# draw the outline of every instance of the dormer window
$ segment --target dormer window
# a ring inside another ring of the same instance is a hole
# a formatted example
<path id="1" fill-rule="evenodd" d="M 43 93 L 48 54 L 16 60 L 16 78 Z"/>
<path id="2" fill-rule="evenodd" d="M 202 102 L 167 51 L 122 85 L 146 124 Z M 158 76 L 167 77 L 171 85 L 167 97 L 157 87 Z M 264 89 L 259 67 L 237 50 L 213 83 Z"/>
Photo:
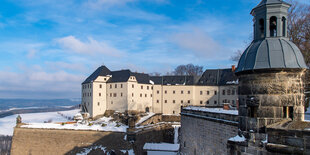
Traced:
<path id="1" fill-rule="evenodd" d="M 273 16 L 270 18 L 270 37 L 277 37 L 277 17 Z"/>

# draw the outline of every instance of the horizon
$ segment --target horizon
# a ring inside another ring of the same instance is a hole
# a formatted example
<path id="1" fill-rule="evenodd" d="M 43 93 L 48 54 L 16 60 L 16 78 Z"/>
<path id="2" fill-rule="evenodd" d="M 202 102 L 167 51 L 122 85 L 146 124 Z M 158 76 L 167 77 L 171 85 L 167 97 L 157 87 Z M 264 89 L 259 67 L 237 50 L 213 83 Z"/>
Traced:
<path id="1" fill-rule="evenodd" d="M 70 0 L 66 1 L 48 0 L 34 2 L 29 0 L 5 0 L 0 2 L 0 54 L 0 98 L 53 99 L 81 98 L 81 84 L 95 69 L 104 64 L 112 70 L 128 69 L 142 73 L 149 73 L 158 72 L 162 74 L 173 71 L 176 66 L 189 63 L 202 66 L 206 69 L 215 69 L 228 68 L 237 64 L 229 59 L 238 50 L 243 51 L 252 39 L 252 20 L 251 9 L 258 4 L 261 0 L 251 1 L 242 0 L 234 1 L 220 1 L 212 0 L 208 1 L 198 0 L 194 1 L 160 0 L 98 0 L 78 1 Z M 310 4 L 307 0 L 297 0 L 304 4 Z"/>

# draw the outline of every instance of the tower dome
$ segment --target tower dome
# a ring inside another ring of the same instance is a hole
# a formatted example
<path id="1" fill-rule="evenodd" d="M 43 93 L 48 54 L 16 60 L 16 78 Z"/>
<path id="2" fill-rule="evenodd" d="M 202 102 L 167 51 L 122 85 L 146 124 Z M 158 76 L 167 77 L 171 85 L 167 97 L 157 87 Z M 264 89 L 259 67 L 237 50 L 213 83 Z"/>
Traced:
<path id="1" fill-rule="evenodd" d="M 301 52 L 296 45 L 289 40 L 287 34 L 287 17 L 289 6 L 291 5 L 281 0 L 263 0 L 250 12 L 254 17 L 254 40 L 244 52 L 241 57 L 239 61 L 238 66 L 235 73 L 238 74 L 245 71 L 251 71 L 265 69 L 306 69 L 307 67 L 303 56 Z"/>
<path id="2" fill-rule="evenodd" d="M 252 42 L 250 46 L 245 50 L 240 59 L 238 64 L 238 68 L 236 69 L 236 73 L 238 72 L 255 70 L 262 69 L 282 69 L 307 68 L 303 56 L 301 52 L 296 45 L 287 39 L 281 38 L 266 38 L 266 39 L 255 41 L 257 42 Z"/>

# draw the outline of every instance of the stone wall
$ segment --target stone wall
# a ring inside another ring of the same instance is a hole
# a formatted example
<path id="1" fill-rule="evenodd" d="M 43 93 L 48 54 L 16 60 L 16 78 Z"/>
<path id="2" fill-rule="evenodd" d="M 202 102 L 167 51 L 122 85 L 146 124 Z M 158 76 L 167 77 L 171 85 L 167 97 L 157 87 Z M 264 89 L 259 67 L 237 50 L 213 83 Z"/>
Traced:
<path id="1" fill-rule="evenodd" d="M 255 131 L 264 132 L 264 129 L 267 125 L 275 123 L 280 121 L 284 118 L 292 118 L 300 121 L 304 120 L 304 85 L 303 81 L 304 75 L 304 70 L 298 70 L 296 71 L 267 71 L 260 73 L 259 72 L 246 74 L 238 75 L 239 81 L 239 101 L 240 129 L 243 131 L 248 131 L 252 130 Z M 292 110 L 286 115 L 284 114 L 285 108 Z"/>
<path id="2" fill-rule="evenodd" d="M 196 154 L 199 155 L 210 155 L 214 154 L 219 155 L 226 154 L 227 150 L 226 147 L 228 139 L 237 135 L 238 131 L 238 115 L 221 114 L 206 112 L 187 110 L 183 109 L 181 115 L 180 143 L 181 150 L 180 150 L 183 154 L 192 155 Z"/>

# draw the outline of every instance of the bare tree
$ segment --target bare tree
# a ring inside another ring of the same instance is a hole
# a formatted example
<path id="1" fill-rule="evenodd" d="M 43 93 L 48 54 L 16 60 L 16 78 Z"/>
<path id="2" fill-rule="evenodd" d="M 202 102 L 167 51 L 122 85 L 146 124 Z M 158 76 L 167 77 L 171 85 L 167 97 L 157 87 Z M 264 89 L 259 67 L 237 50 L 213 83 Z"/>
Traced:
<path id="1" fill-rule="evenodd" d="M 176 67 L 173 73 L 175 74 L 173 75 L 187 75 L 198 76 L 202 74 L 203 72 L 203 66 L 196 65 L 190 64 L 186 64 L 188 65 L 180 65 Z"/>
<path id="2" fill-rule="evenodd" d="M 241 50 L 237 50 L 230 58 L 230 60 L 235 61 L 233 62 L 238 62 L 243 52 Z"/>

